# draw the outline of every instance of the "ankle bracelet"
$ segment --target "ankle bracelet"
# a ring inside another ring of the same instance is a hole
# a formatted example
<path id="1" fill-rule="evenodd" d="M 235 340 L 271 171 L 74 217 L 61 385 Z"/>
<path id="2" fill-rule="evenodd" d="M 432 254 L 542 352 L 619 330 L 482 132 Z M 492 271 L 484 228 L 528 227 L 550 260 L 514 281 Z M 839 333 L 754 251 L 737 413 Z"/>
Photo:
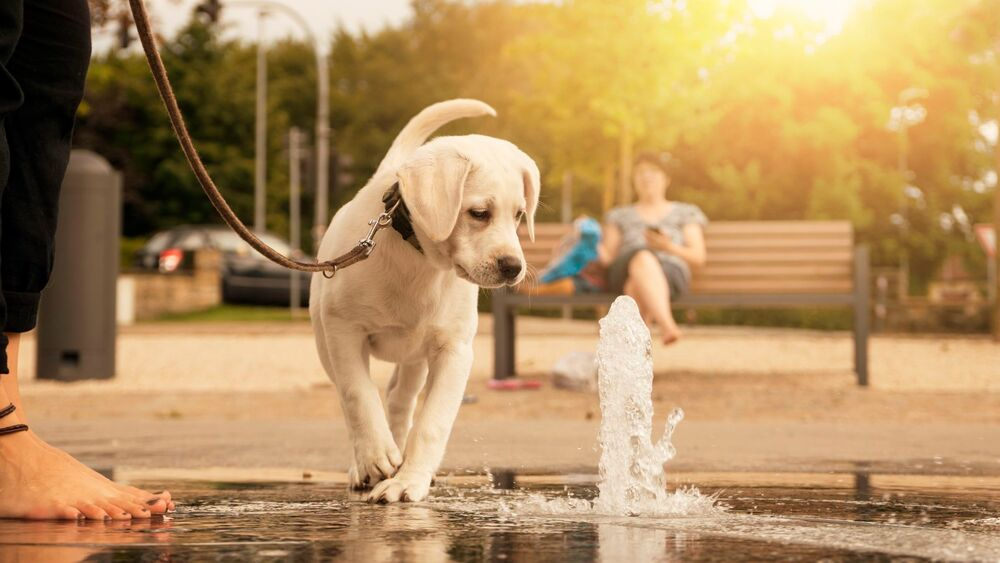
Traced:
<path id="1" fill-rule="evenodd" d="M 0 428 L 0 436 L 11 434 L 18 432 L 26 431 L 30 428 L 24 424 L 17 424 L 11 426 Z M 0 419 L 4 418 L 13 413 L 17 409 L 12 403 L 0 410 Z"/>

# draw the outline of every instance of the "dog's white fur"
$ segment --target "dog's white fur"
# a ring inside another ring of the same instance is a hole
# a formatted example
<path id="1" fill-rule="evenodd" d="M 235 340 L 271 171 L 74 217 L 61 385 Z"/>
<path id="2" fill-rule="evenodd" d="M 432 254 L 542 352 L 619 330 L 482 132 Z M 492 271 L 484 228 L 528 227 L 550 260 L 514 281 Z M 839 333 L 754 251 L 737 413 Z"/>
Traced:
<path id="1" fill-rule="evenodd" d="M 354 450 L 349 475 L 352 487 L 375 486 L 367 500 L 383 502 L 424 499 L 441 460 L 460 405 L 473 360 L 472 343 L 477 327 L 477 286 L 494 287 L 521 282 L 527 270 L 516 232 L 522 216 L 533 240 L 533 216 L 538 205 L 539 171 L 533 160 L 508 141 L 477 135 L 438 138 L 423 144 L 434 131 L 454 119 L 496 114 L 489 105 L 475 100 L 453 100 L 429 106 L 402 129 L 372 179 L 333 217 L 317 256 L 324 261 L 350 250 L 368 229 L 367 222 L 383 211 L 382 194 L 397 180 L 423 253 L 418 251 L 389 228 L 376 235 L 377 247 L 368 260 L 340 271 L 330 280 L 317 273 L 312 278 L 310 312 L 321 362 L 338 390 Z M 369 377 L 369 355 L 397 364 L 386 394 L 385 412 L 377 388 Z M 509 266 L 505 276 L 497 260 L 504 257 L 521 269 L 513 279 Z M 417 396 L 427 383 L 424 405 L 414 420 Z M 484 210 L 490 212 L 488 221 L 471 215 Z"/>

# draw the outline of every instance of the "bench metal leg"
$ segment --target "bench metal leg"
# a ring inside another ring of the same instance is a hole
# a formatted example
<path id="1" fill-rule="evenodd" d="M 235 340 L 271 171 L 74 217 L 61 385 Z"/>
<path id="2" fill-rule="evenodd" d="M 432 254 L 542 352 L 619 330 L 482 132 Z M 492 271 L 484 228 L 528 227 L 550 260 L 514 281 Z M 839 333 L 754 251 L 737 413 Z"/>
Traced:
<path id="1" fill-rule="evenodd" d="M 493 291 L 492 300 L 492 308 L 494 320 L 494 379 L 507 379 L 515 376 L 515 334 L 516 306 L 512 306 L 507 303 L 505 290 Z"/>
<path id="2" fill-rule="evenodd" d="M 867 386 L 869 382 L 869 363 L 868 352 L 870 325 L 870 263 L 869 248 L 863 244 L 855 248 L 854 265 L 854 289 L 855 293 L 854 312 L 854 363 L 858 385 Z"/>

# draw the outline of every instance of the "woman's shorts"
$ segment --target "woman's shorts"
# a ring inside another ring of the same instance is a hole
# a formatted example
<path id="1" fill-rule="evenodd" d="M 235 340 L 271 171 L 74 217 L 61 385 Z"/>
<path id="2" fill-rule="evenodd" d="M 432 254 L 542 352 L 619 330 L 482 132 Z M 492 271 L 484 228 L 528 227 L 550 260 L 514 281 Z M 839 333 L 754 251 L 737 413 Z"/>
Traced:
<path id="1" fill-rule="evenodd" d="M 648 249 L 634 249 L 618 254 L 609 267 L 607 272 L 608 290 L 616 294 L 623 294 L 628 275 L 628 266 L 632 259 L 638 252 L 649 251 Z M 686 293 L 689 287 L 689 276 L 682 266 L 662 255 L 653 253 L 658 259 L 667 281 L 671 298 L 675 299 Z"/>

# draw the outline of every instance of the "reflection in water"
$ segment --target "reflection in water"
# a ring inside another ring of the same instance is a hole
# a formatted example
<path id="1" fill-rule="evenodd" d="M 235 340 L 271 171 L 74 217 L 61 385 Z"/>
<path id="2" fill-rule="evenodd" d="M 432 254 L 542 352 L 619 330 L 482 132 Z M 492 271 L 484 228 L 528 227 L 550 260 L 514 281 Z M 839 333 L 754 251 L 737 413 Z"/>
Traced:
<path id="1" fill-rule="evenodd" d="M 1000 487 L 986 490 L 886 488 L 876 475 L 852 481 L 850 475 L 833 485 L 733 486 L 703 488 L 718 495 L 729 511 L 674 517 L 609 517 L 589 511 L 549 513 L 528 510 L 532 499 L 576 499 L 588 504 L 597 492 L 594 485 L 537 484 L 538 478 L 527 478 L 513 489 L 497 489 L 488 481 L 471 487 L 442 484 L 428 502 L 388 506 L 368 505 L 341 485 L 293 484 L 246 485 L 182 483 L 169 486 L 185 502 L 174 516 L 142 522 L 0 522 L 0 563 L 31 561 L 193 560 L 414 561 L 622 561 L 627 562 L 728 559 L 845 559 L 874 556 L 890 559 L 911 557 L 962 560 L 999 560 L 1000 552 Z"/>
<path id="2" fill-rule="evenodd" d="M 667 556 L 667 531 L 653 528 L 623 526 L 612 524 L 599 524 L 598 528 L 599 532 L 599 546 L 600 562 L 607 563 L 623 561 L 636 562 L 651 562 L 669 560 Z"/>
<path id="3" fill-rule="evenodd" d="M 103 551 L 101 544 L 130 545 L 146 545 L 167 544 L 169 540 L 169 530 L 172 524 L 168 518 L 158 517 L 153 519 L 133 522 L 118 521 L 104 522 L 89 521 L 69 522 L 43 521 L 39 522 L 5 521 L 0 526 L 0 563 L 44 561 L 54 563 L 84 561 Z"/>
<path id="4" fill-rule="evenodd" d="M 429 508 L 417 505 L 396 505 L 382 506 L 348 510 L 349 525 L 342 532 L 342 557 L 348 561 L 360 561 L 376 563 L 402 561 L 417 561 L 431 563 L 449 561 L 447 554 L 448 544 L 447 527 L 440 513 Z"/>
<path id="5" fill-rule="evenodd" d="M 495 489 L 511 490 L 515 488 L 516 480 L 516 474 L 513 470 L 505 469 L 500 470 L 494 470 L 490 473 L 492 485 Z"/>

